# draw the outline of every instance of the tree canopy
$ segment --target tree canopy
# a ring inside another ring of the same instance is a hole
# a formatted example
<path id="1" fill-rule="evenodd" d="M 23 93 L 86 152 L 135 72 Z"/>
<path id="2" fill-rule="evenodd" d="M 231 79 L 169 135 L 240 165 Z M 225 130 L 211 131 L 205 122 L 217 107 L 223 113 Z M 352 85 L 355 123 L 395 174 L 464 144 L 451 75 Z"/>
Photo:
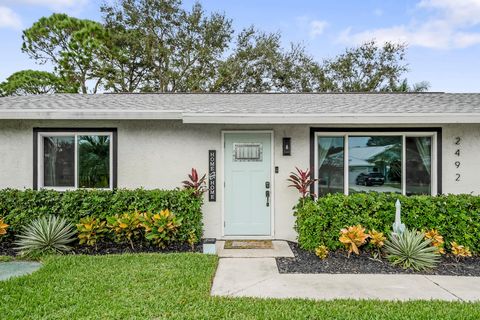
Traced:
<path id="1" fill-rule="evenodd" d="M 115 2 L 105 2 L 100 8 L 103 20 L 99 22 L 56 13 L 40 19 L 23 32 L 22 51 L 39 64 L 50 63 L 53 67 L 53 74 L 40 76 L 44 84 L 51 80 L 50 86 L 36 84 L 37 93 L 49 93 L 76 90 L 81 93 L 112 92 L 382 92 L 427 91 L 429 86 L 427 82 L 410 85 L 404 76 L 408 71 L 408 65 L 405 59 L 407 48 L 406 44 L 367 42 L 357 47 L 348 48 L 337 56 L 319 61 L 312 56 L 303 45 L 292 43 L 284 48 L 281 33 L 266 33 L 251 26 L 236 33 L 232 26 L 232 21 L 222 13 L 206 13 L 199 2 L 186 10 L 181 0 L 119 0 Z M 32 79 L 11 75 L 19 88 L 29 88 L 28 90 L 4 91 L 4 94 L 31 94 L 36 92 L 31 88 Z M 67 88 L 57 86 L 58 79 L 71 85 Z"/>
<path id="2" fill-rule="evenodd" d="M 0 96 L 21 95 L 40 94 L 63 93 L 74 93 L 78 92 L 79 86 L 74 82 L 70 82 L 58 77 L 50 72 L 31 70 L 24 70 L 13 73 L 4 82 L 0 83 Z"/>

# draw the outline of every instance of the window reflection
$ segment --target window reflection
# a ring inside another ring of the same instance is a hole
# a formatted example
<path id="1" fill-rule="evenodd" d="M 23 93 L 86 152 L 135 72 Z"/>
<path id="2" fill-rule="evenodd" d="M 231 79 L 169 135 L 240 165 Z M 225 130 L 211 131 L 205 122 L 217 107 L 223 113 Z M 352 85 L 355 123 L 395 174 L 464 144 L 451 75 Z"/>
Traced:
<path id="1" fill-rule="evenodd" d="M 431 137 L 406 137 L 406 191 L 407 195 L 412 194 L 431 194 Z"/>
<path id="2" fill-rule="evenodd" d="M 344 192 L 344 137 L 319 137 L 318 140 L 318 191 L 319 195 L 324 195 L 330 193 Z"/>
<path id="3" fill-rule="evenodd" d="M 74 144 L 75 140 L 73 136 L 51 136 L 49 137 L 43 137 L 43 142 L 44 146 L 43 153 L 44 162 L 43 160 L 44 181 L 43 185 L 49 187 L 73 187 L 75 184 L 74 170 L 75 171 L 74 157 L 75 148 Z"/>
<path id="4" fill-rule="evenodd" d="M 348 151 L 349 193 L 374 191 L 377 192 L 393 192 L 402 193 L 401 181 L 402 167 L 401 163 L 402 153 L 402 136 L 356 136 L 354 137 L 349 137 Z"/>

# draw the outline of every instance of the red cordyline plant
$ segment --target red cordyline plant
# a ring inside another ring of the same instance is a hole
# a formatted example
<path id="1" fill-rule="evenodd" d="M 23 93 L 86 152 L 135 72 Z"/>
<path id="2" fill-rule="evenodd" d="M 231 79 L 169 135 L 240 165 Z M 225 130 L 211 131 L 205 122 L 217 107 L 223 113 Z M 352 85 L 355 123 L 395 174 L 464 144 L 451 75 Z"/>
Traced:
<path id="1" fill-rule="evenodd" d="M 315 181 L 316 180 L 311 178 L 311 174 L 309 169 L 303 170 L 302 170 L 297 167 L 296 168 L 296 172 L 292 172 L 287 180 L 288 181 L 292 183 L 288 187 L 293 187 L 297 189 L 298 190 L 300 194 L 302 199 L 304 199 L 309 196 L 312 195 L 310 191 L 311 184 L 312 185 Z"/>
<path id="2" fill-rule="evenodd" d="M 189 189 L 193 189 L 194 191 L 195 196 L 201 196 L 206 190 L 206 174 L 205 174 L 200 178 L 195 168 L 191 168 L 191 174 L 188 175 L 189 179 L 182 182 L 184 187 L 185 188 Z"/>

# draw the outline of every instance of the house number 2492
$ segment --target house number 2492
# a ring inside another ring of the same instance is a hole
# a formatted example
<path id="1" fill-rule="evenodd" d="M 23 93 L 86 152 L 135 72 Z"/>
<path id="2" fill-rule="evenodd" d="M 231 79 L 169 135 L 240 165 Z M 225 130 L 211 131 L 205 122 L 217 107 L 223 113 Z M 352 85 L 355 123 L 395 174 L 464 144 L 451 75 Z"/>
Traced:
<path id="1" fill-rule="evenodd" d="M 461 163 L 460 159 L 461 155 L 461 141 L 462 141 L 461 137 L 455 137 L 455 143 L 454 141 L 455 147 L 455 151 L 454 153 L 457 159 L 454 163 L 455 167 L 457 171 L 455 174 L 455 181 L 459 182 L 461 178 L 461 174 L 458 172 L 460 169 Z"/>

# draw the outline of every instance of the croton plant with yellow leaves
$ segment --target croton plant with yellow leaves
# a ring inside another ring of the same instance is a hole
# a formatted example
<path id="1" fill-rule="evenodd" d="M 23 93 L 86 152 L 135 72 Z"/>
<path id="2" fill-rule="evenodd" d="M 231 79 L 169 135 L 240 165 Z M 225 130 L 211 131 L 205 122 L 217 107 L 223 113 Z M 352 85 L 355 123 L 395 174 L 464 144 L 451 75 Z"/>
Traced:
<path id="1" fill-rule="evenodd" d="M 0 238 L 5 235 L 7 234 L 7 230 L 9 226 L 9 225 L 4 222 L 3 218 L 0 218 Z"/>
<path id="2" fill-rule="evenodd" d="M 102 221 L 94 217 L 85 217 L 79 220 L 81 221 L 76 225 L 78 233 L 79 243 L 80 245 L 85 244 L 89 246 L 96 246 L 99 240 L 101 240 L 107 236 L 109 231 L 106 225 L 106 221 Z"/>
<path id="3" fill-rule="evenodd" d="M 139 219 L 141 223 L 145 230 L 145 238 L 163 249 L 166 245 L 176 240 L 177 231 L 181 224 L 181 218 L 177 218 L 170 210 L 166 209 L 154 214 L 147 212 L 140 215 Z"/>
<path id="4" fill-rule="evenodd" d="M 425 233 L 425 239 L 431 241 L 431 245 L 435 247 L 438 254 L 445 254 L 444 243 L 444 239 L 442 235 L 435 229 L 430 229 L 432 230 L 427 230 Z"/>
<path id="5" fill-rule="evenodd" d="M 140 220 L 141 214 L 136 211 L 130 213 L 126 213 L 109 217 L 107 217 L 107 224 L 110 229 L 113 230 L 115 241 L 120 243 L 125 242 L 129 242 L 133 250 L 134 248 L 133 241 L 140 238 L 142 232 L 141 228 L 142 224 Z"/>
<path id="6" fill-rule="evenodd" d="M 458 244 L 455 241 L 450 243 L 451 247 L 451 251 L 454 256 L 456 257 L 457 261 L 461 258 L 470 257 L 472 256 L 472 254 L 469 248 Z"/>
<path id="7" fill-rule="evenodd" d="M 348 251 L 349 256 L 352 252 L 358 255 L 359 253 L 359 248 L 366 243 L 366 241 L 370 236 L 365 232 L 365 228 L 360 225 L 352 226 L 347 228 L 341 229 L 340 234 L 339 241 L 344 244 Z"/>

